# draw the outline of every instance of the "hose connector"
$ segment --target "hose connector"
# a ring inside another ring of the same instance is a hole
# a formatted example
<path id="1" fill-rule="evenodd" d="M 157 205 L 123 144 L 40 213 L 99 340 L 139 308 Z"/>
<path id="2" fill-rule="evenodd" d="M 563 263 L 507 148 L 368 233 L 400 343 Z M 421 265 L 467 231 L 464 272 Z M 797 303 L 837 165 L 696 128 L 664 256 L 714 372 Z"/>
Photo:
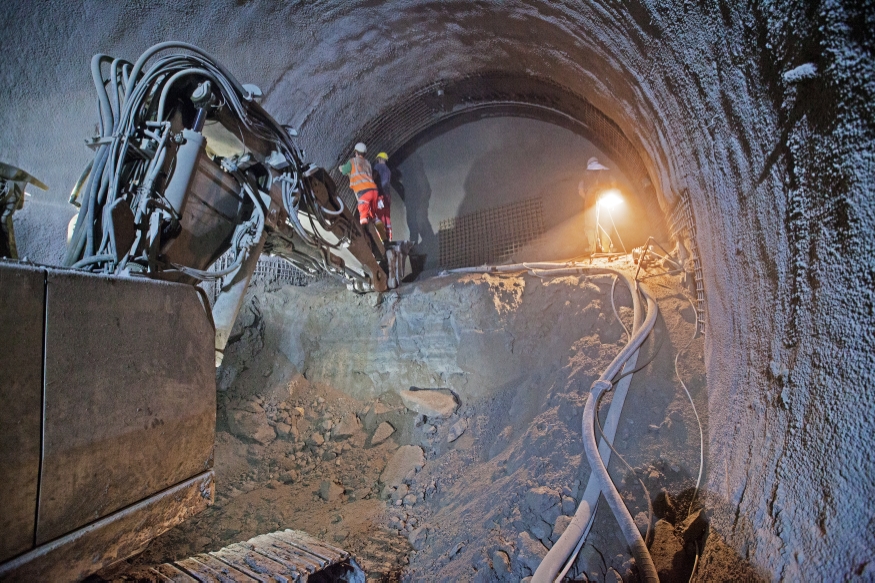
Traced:
<path id="1" fill-rule="evenodd" d="M 599 395 L 612 389 L 613 385 L 610 381 L 605 380 L 601 379 L 598 379 L 592 383 L 591 388 L 591 393 L 594 395 Z"/>

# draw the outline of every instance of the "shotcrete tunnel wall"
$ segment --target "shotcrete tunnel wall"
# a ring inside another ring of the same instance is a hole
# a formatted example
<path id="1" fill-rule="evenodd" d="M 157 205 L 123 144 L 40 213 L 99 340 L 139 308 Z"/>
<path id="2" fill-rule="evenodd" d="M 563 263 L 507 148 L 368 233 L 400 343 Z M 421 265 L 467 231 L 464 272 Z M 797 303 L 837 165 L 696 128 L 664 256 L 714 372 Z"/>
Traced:
<path id="1" fill-rule="evenodd" d="M 419 1 L 381 3 L 329 1 L 283 5 L 267 1 L 115 3 L 51 1 L 9 3 L 3 26 L 4 47 L 0 70 L 0 152 L 4 161 L 28 170 L 53 188 L 48 195 L 34 194 L 17 220 L 21 249 L 35 261 L 58 262 L 63 229 L 72 213 L 62 202 L 90 154 L 80 141 L 94 133 L 94 97 L 86 64 L 96 51 L 133 59 L 152 43 L 174 38 L 203 46 L 242 80 L 263 87 L 265 108 L 283 122 L 299 127 L 308 159 L 327 166 L 405 97 L 435 83 L 499 74 L 521 79 L 548 79 L 603 114 L 632 145 L 665 213 L 681 190 L 688 190 L 697 223 L 708 301 L 706 338 L 710 412 L 709 455 L 712 533 L 702 575 L 732 553 L 773 577 L 796 578 L 873 577 L 875 466 L 873 458 L 873 302 L 875 217 L 873 211 L 874 9 L 861 3 L 790 2 L 698 3 L 664 0 L 595 3 Z"/>

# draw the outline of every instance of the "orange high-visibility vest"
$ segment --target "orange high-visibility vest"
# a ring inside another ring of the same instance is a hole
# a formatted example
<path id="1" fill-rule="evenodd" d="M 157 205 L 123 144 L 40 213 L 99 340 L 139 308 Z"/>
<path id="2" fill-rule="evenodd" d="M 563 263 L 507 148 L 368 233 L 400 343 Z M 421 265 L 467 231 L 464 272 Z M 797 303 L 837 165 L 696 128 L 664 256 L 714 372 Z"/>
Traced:
<path id="1" fill-rule="evenodd" d="M 377 186 L 373 179 L 371 166 L 367 160 L 361 157 L 355 156 L 350 160 L 351 164 L 351 169 L 349 177 L 351 189 L 357 194 L 369 190 L 376 190 Z"/>

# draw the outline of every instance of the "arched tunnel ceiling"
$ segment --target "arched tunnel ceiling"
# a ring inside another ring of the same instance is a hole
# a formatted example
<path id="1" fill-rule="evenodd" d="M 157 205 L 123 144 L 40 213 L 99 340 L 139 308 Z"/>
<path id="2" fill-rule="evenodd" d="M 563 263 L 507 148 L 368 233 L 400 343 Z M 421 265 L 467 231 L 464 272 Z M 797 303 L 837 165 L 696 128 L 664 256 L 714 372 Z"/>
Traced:
<path id="1" fill-rule="evenodd" d="M 707 364 L 709 392 L 708 489 L 713 496 L 711 531 L 728 551 L 778 579 L 873 578 L 875 474 L 875 391 L 875 313 L 873 249 L 875 245 L 875 111 L 875 4 L 849 1 L 690 2 L 685 0 L 519 1 L 401 0 L 394 2 L 323 1 L 280 4 L 267 0 L 104 2 L 97 0 L 16 1 L 5 4 L 0 82 L 0 154 L 5 162 L 24 168 L 52 188 L 31 198 L 16 218 L 22 246 L 34 261 L 56 262 L 70 211 L 63 202 L 90 154 L 81 141 L 94 133 L 94 95 L 86 63 L 97 52 L 133 59 L 152 44 L 172 38 L 203 46 L 244 82 L 254 82 L 265 90 L 264 107 L 282 122 L 297 126 L 310 159 L 326 166 L 337 160 L 365 127 L 408 96 L 438 80 L 472 79 L 487 72 L 549 80 L 586 100 L 612 120 L 633 145 L 658 193 L 667 198 L 686 189 L 696 216 L 708 302 Z"/>
<path id="2" fill-rule="evenodd" d="M 444 131 L 450 126 L 482 117 L 504 115 L 528 117 L 556 124 L 577 133 L 592 142 L 614 160 L 635 188 L 637 197 L 652 216 L 661 216 L 667 209 L 667 204 L 660 205 L 652 180 L 642 159 L 641 151 L 627 138 L 618 125 L 588 101 L 550 79 L 529 75 L 498 72 L 487 72 L 451 80 L 436 81 L 402 96 L 391 106 L 366 123 L 359 131 L 355 140 L 365 142 L 372 151 L 386 150 L 395 164 L 399 163 L 418 146 L 432 137 L 435 130 Z M 336 162 L 340 163 L 352 150 L 352 142 L 338 152 Z"/>

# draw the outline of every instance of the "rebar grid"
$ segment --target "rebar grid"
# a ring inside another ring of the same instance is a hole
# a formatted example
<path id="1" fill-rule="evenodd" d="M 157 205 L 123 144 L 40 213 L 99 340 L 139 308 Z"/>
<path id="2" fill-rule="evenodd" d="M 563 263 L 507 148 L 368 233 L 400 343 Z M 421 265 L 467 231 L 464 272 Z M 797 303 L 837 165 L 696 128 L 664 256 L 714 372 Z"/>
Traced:
<path id="1" fill-rule="evenodd" d="M 442 268 L 454 268 L 471 266 L 505 260 L 524 247 L 534 242 L 544 234 L 543 205 L 541 199 L 529 199 L 441 221 L 438 232 L 439 242 L 439 263 Z"/>
<path id="2" fill-rule="evenodd" d="M 321 272 L 311 275 L 298 268 L 281 258 L 275 257 L 262 256 L 257 263 L 250 285 L 257 283 L 276 283 L 302 287 L 319 280 L 325 275 Z M 222 287 L 234 274 L 224 277 L 214 282 L 206 281 L 200 283 L 200 287 L 204 288 L 212 306 L 217 299 Z M 227 268 L 234 258 L 227 254 L 222 256 L 210 267 L 209 271 L 215 272 Z"/>
<path id="3" fill-rule="evenodd" d="M 674 237 L 679 240 L 686 239 L 689 245 L 689 249 L 694 268 L 694 278 L 696 293 L 697 319 L 697 325 L 700 333 L 704 335 L 705 331 L 705 298 L 701 260 L 697 244 L 697 236 L 696 225 L 693 213 L 688 190 L 684 189 L 680 194 L 680 197 L 671 214 L 670 221 L 670 228 Z"/>

